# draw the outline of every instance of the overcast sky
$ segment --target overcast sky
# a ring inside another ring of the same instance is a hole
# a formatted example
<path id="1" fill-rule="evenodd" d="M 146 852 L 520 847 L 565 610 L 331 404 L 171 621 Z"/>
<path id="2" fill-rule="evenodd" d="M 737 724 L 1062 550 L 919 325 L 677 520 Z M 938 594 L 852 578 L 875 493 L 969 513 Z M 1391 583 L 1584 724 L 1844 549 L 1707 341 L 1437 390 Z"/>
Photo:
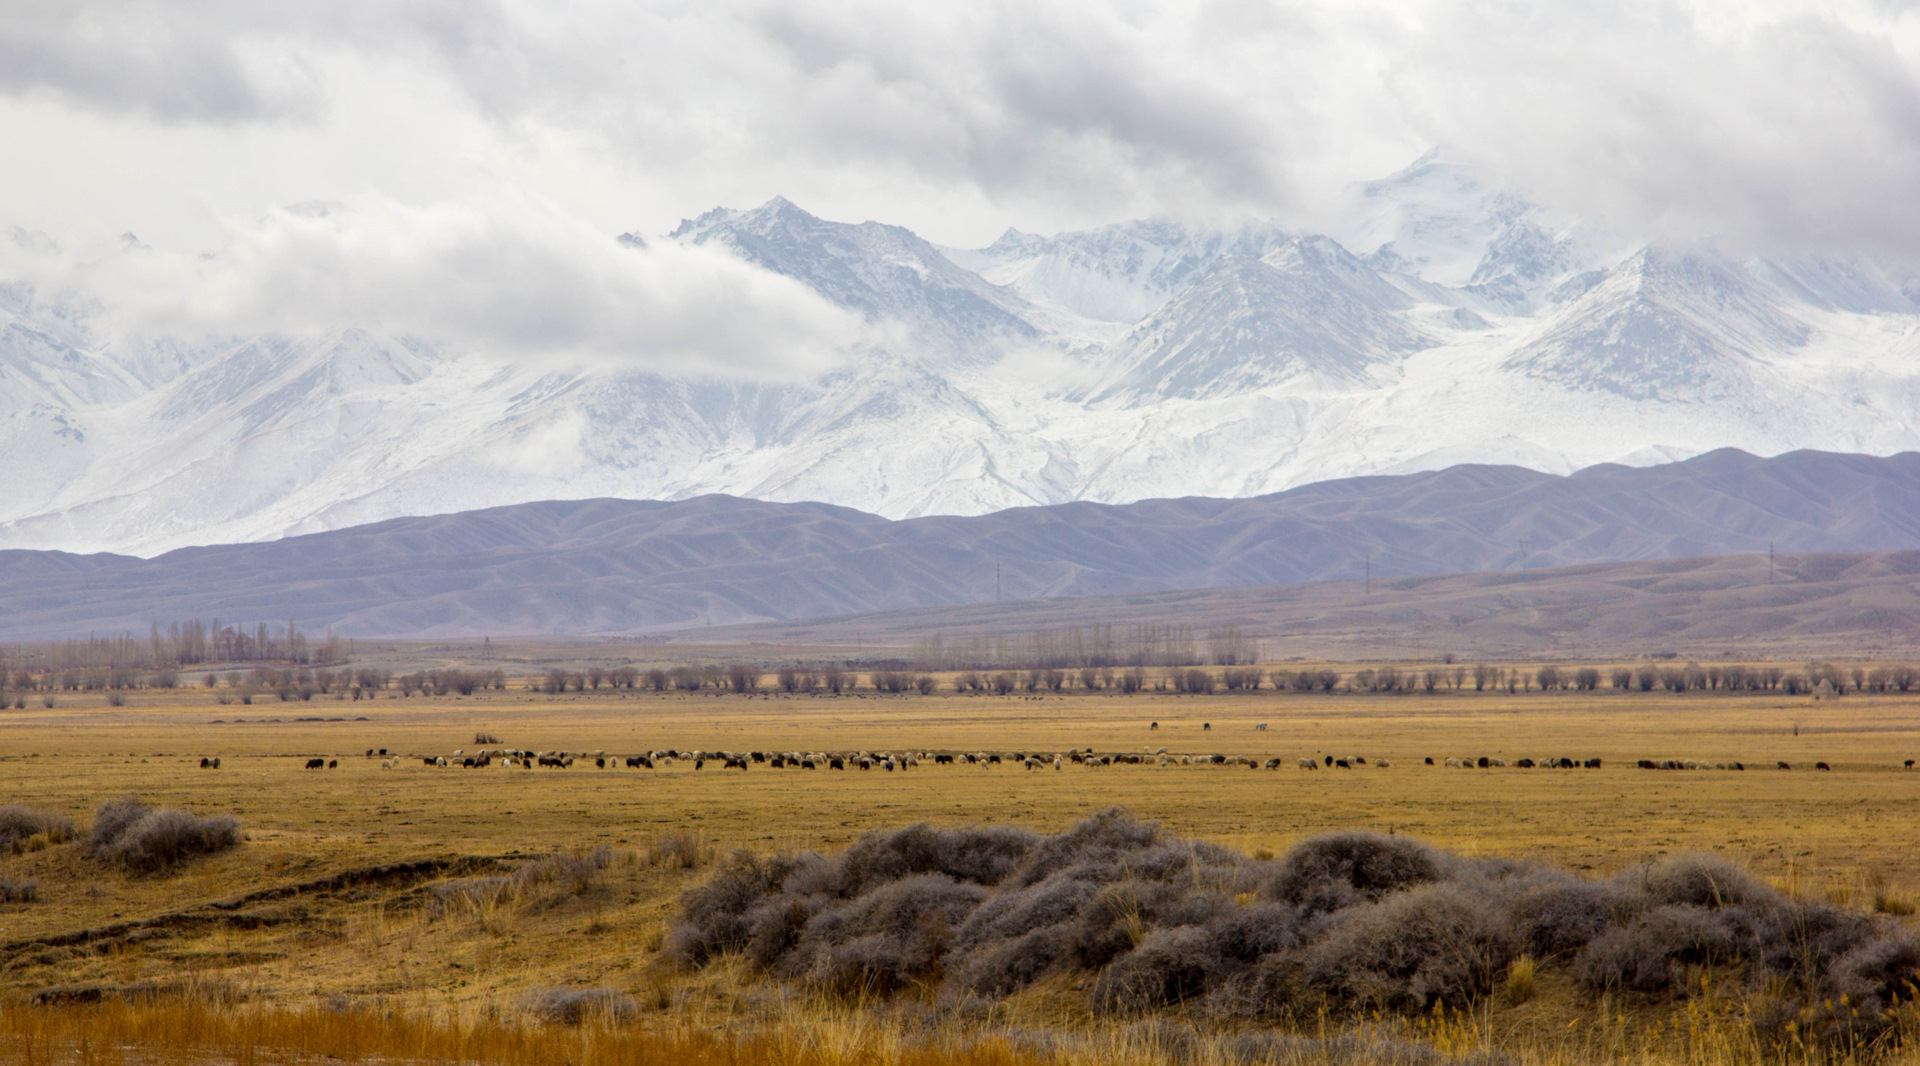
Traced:
<path id="1" fill-rule="evenodd" d="M 1646 236 L 1714 236 L 1763 248 L 1920 249 L 1920 13 L 1911 2 L 1458 2 L 1169 2 L 682 0 L 618 3 L 497 0 L 155 0 L 0 0 L 0 224 L 45 233 L 65 248 L 103 248 L 128 231 L 161 256 L 244 247 L 232 262 L 324 242 L 375 253 L 394 277 L 495 243 L 561 262 L 576 242 L 633 229 L 654 235 L 713 205 L 753 206 L 778 193 L 829 219 L 896 221 L 944 244 L 983 245 L 1009 225 L 1041 233 L 1141 216 L 1317 218 L 1355 181 L 1392 172 L 1436 144 L 1551 207 Z M 831 341 L 843 324 L 777 291 L 772 320 Z M 709 272 L 716 293 L 747 282 L 712 264 L 667 263 L 651 270 Z M 214 298 L 223 313 L 278 304 L 258 293 Z"/>

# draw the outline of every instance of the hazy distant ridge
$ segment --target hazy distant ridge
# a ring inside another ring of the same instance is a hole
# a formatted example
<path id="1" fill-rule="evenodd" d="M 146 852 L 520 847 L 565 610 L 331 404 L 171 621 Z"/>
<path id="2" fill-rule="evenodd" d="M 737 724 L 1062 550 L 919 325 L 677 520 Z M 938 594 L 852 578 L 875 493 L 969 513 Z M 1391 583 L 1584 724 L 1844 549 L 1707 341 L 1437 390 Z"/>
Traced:
<path id="1" fill-rule="evenodd" d="M 1799 452 L 1768 459 L 1726 450 L 1650 469 L 1600 465 L 1563 478 L 1514 467 L 1464 465 L 1433 473 L 1330 481 L 1249 499 L 1169 498 L 1119 506 L 1084 503 L 897 521 L 823 503 L 777 504 L 716 495 L 675 502 L 613 500 L 551 501 L 379 523 L 280 541 L 182 549 L 156 558 L 21 551 L 0 552 L 0 639 L 23 639 L 147 627 L 148 621 L 214 616 L 240 621 L 295 619 L 312 632 L 330 626 L 354 635 L 633 633 L 989 601 L 1012 599 L 1360 578 L 1369 562 L 1378 577 L 1756 552 L 1873 551 L 1920 547 L 1920 452 L 1881 457 Z"/>

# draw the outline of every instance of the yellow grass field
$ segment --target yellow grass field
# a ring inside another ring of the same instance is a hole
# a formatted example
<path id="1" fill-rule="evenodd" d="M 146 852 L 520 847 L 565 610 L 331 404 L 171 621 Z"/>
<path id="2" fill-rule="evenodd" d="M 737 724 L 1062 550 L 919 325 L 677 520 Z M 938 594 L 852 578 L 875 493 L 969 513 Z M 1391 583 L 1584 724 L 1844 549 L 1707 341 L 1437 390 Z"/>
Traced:
<path id="1" fill-rule="evenodd" d="M 317 1006 L 437 1013 L 462 1024 L 504 1024 L 531 988 L 600 985 L 635 993 L 655 1028 L 791 1024 L 795 994 L 730 964 L 691 974 L 665 972 L 655 955 L 681 891 L 706 876 L 711 857 L 732 850 L 835 849 L 871 828 L 1008 821 L 1051 832 L 1111 805 L 1250 854 L 1279 852 L 1310 833 L 1355 828 L 1410 835 L 1462 853 L 1508 856 L 1601 873 L 1681 851 L 1722 854 L 1797 894 L 1899 911 L 1920 895 L 1920 774 L 1901 765 L 1920 754 L 1920 698 L 1633 693 L 1231 695 L 801 696 L 623 693 L 536 695 L 517 686 L 473 696 L 217 703 L 206 689 L 135 693 L 117 708 L 97 694 L 68 694 L 0 717 L 0 774 L 7 802 L 67 814 L 84 830 L 96 805 L 121 794 L 244 820 L 246 844 L 167 875 L 132 877 L 63 845 L 0 858 L 0 877 L 38 881 L 37 902 L 0 904 L 0 988 L 18 998 L 55 989 L 70 1002 L 138 987 L 297 1011 Z M 474 750 L 482 732 L 506 747 L 622 755 L 660 749 L 1169 753 L 1282 759 L 1279 770 L 1197 765 L 935 766 L 930 759 L 900 772 L 674 766 L 596 769 L 590 754 L 566 769 L 430 768 L 421 758 Z M 590 886 L 539 888 L 498 906 L 438 909 L 426 888 L 438 877 L 506 869 L 530 856 L 611 848 L 611 862 Z M 1472 1022 L 1478 1040 L 1495 1030 L 1534 1033 L 1534 1058 L 1581 1054 L 1539 1034 L 1598 1023 L 1605 1010 L 1563 990 Z M 1447 769 L 1447 757 L 1603 759 L 1601 769 Z M 1743 762 L 1746 770 L 1647 771 L 1633 765 L 1640 758 Z M 1362 768 L 1301 770 L 1296 758 L 1365 756 Z M 420 860 L 445 863 L 330 881 L 339 872 Z M 1042 993 L 1025 1009 L 1088 1021 Z M 35 1014 L 17 1011 L 0 1029 L 19 1032 Z M 338 759 L 338 769 L 305 770 L 312 757 Z"/>

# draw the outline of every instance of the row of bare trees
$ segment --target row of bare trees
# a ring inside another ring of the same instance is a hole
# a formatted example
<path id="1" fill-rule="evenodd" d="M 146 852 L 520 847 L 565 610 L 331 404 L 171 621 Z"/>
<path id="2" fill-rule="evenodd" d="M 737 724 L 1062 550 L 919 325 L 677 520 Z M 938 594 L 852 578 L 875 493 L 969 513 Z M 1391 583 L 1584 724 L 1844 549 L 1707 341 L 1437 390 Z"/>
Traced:
<path id="1" fill-rule="evenodd" d="M 169 623 L 165 628 L 153 622 L 145 639 L 129 633 L 0 650 L 0 673 L 29 672 L 39 674 L 94 676 L 100 670 L 123 678 L 142 671 L 153 673 L 219 663 L 271 662 L 307 666 L 338 666 L 348 662 L 348 643 L 329 631 L 324 639 L 312 640 L 290 619 L 282 630 L 263 623 L 223 625 L 217 617 L 210 622 L 194 619 Z"/>
<path id="2" fill-rule="evenodd" d="M 839 664 L 779 667 L 769 679 L 761 667 L 744 664 L 683 666 L 642 671 L 631 667 L 573 672 L 554 670 L 528 686 L 551 694 L 594 691 L 602 688 L 721 693 L 841 694 L 859 692 L 930 695 L 943 689 L 960 694 L 1068 693 L 1079 692 L 1209 694 L 1218 692 L 1365 693 L 1522 693 L 1566 691 L 1781 693 L 1920 692 L 1920 671 L 1905 665 L 1841 668 L 1815 661 L 1802 667 L 1725 665 L 1611 667 L 1546 665 L 1533 668 L 1491 665 L 1376 666 L 1345 672 L 1326 667 L 1264 669 L 1254 666 L 1147 668 L 1142 666 L 956 670 L 943 679 L 910 663 L 859 670 Z"/>

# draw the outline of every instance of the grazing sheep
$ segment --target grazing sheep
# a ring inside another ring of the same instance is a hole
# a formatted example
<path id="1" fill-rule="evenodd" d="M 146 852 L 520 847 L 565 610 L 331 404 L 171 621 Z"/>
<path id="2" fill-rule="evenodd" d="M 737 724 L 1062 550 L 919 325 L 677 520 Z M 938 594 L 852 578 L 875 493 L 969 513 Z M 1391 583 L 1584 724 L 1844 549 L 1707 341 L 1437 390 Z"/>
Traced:
<path id="1" fill-rule="evenodd" d="M 1254 727 L 1255 731 L 1266 731 L 1268 728 L 1268 723 L 1264 721 L 1255 723 Z"/>
<path id="2" fill-rule="evenodd" d="M 1504 768 L 1508 765 L 1504 759 L 1494 758 L 1490 760 L 1490 766 L 1497 768 Z"/>
<path id="3" fill-rule="evenodd" d="M 1204 722 L 1203 725 L 1203 731 L 1210 731 L 1211 727 L 1210 722 Z"/>
<path id="4" fill-rule="evenodd" d="M 1515 762 L 1516 768 L 1530 769 L 1536 767 L 1536 763 L 1534 759 L 1522 757 Z"/>
<path id="5" fill-rule="evenodd" d="M 1424 758 L 1424 765 L 1431 766 L 1436 765 L 1433 757 L 1429 756 Z"/>
<path id="6" fill-rule="evenodd" d="M 1352 769 L 1349 759 L 1341 758 L 1334 761 L 1332 765 L 1336 768 L 1347 769 Z"/>
<path id="7" fill-rule="evenodd" d="M 381 765 L 382 769 L 393 769 L 394 765 L 393 761 L 389 759 L 382 761 Z M 510 759 L 508 765 L 512 765 Z"/>
<path id="8" fill-rule="evenodd" d="M 211 759 L 203 756 L 199 761 L 199 768 L 203 769 L 207 769 L 211 768 Z"/>
<path id="9" fill-rule="evenodd" d="M 1791 764 L 1788 762 L 1783 760 L 1777 762 L 1777 768 L 1781 770 L 1791 770 Z"/>
<path id="10" fill-rule="evenodd" d="M 1477 768 L 1489 768 L 1490 764 L 1489 758 L 1481 755 L 1476 761 Z"/>
<path id="11" fill-rule="evenodd" d="M 1150 731 L 1156 731 L 1159 729 L 1159 725 L 1157 721 L 1150 722 Z"/>
<path id="12" fill-rule="evenodd" d="M 1831 769 L 1830 765 L 1826 762 L 1822 761 L 1815 762 L 1815 769 L 1819 771 L 1830 771 Z"/>
<path id="13" fill-rule="evenodd" d="M 1447 768 L 1458 768 L 1461 762 L 1456 758 L 1449 757 L 1445 759 L 1444 766 Z"/>
<path id="14" fill-rule="evenodd" d="M 311 758 L 305 763 L 305 768 L 309 770 L 323 768 L 326 761 L 320 758 Z"/>
<path id="15" fill-rule="evenodd" d="M 1904 768 L 1908 770 L 1914 769 L 1917 761 L 1913 759 L 1907 759 L 1904 763 Z"/>
<path id="16" fill-rule="evenodd" d="M 1307 770 L 1317 770 L 1319 766 L 1318 760 L 1310 758 L 1299 758 L 1296 763 L 1300 769 Z"/>
<path id="17" fill-rule="evenodd" d="M 1374 765 L 1379 769 L 1383 769 L 1390 768 L 1391 764 L 1388 760 L 1381 759 L 1376 761 Z"/>

